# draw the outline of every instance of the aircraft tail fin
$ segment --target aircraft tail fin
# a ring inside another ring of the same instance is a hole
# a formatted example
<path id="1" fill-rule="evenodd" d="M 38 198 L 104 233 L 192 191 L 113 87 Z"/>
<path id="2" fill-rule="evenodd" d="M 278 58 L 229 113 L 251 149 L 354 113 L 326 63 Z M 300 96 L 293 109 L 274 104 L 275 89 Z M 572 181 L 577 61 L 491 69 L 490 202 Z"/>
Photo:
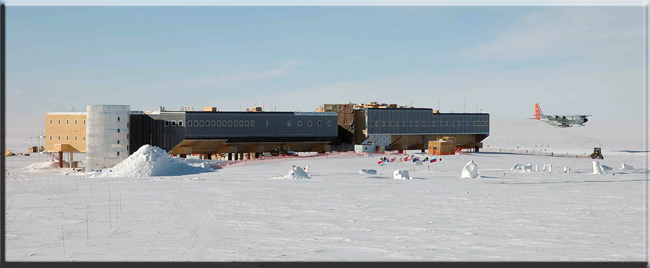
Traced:
<path id="1" fill-rule="evenodd" d="M 543 114 L 540 107 L 539 107 L 538 103 L 535 103 L 535 119 L 540 119 L 540 116 L 543 115 Z"/>

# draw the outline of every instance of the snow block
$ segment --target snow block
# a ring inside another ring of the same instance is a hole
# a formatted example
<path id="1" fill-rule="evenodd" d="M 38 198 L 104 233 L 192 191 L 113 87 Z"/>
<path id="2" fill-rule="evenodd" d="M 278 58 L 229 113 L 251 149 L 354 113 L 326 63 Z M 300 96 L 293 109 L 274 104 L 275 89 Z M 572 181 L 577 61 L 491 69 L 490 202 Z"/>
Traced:
<path id="1" fill-rule="evenodd" d="M 361 169 L 360 171 L 359 169 L 359 174 L 366 175 L 377 175 L 377 170 L 373 169 Z"/>
<path id="2" fill-rule="evenodd" d="M 527 172 L 532 172 L 532 164 L 528 164 L 524 166 L 522 166 L 522 171 Z"/>
<path id="3" fill-rule="evenodd" d="M 478 176 L 478 168 L 476 164 L 472 160 L 466 164 L 463 169 L 461 173 L 461 178 L 477 178 Z"/>
<path id="4" fill-rule="evenodd" d="M 411 179 L 407 170 L 395 170 L 393 173 L 393 179 L 408 180 L 410 180 Z"/>
<path id="5" fill-rule="evenodd" d="M 601 166 L 599 162 L 597 161 L 592 161 L 593 165 L 593 174 L 603 174 L 603 171 Z"/>

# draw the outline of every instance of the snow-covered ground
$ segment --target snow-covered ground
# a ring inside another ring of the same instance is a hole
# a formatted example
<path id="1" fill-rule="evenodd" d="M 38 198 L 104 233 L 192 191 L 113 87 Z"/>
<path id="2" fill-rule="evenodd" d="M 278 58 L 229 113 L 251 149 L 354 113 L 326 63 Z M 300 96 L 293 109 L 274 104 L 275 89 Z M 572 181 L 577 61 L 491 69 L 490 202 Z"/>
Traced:
<path id="1" fill-rule="evenodd" d="M 412 162 L 392 163 L 382 168 L 376 163 L 382 155 L 360 156 L 353 154 L 242 162 L 212 171 L 180 176 L 94 178 L 70 170 L 23 168 L 35 163 L 37 156 L 7 158 L 6 257 L 8 261 L 101 261 L 114 260 L 137 261 L 369 261 L 481 260 L 486 261 L 535 260 L 544 261 L 645 260 L 647 164 L 643 126 L 596 121 L 580 129 L 559 129 L 530 120 L 493 120 L 486 146 L 503 148 L 532 147 L 543 144 L 550 150 L 582 150 L 589 152 L 595 147 L 602 147 L 605 158 L 600 163 L 615 169 L 600 175 L 593 174 L 592 159 L 482 153 L 446 156 L 442 162 L 414 166 Z M 29 138 L 9 134 L 7 138 L 8 148 L 20 153 L 31 143 Z M 478 167 L 479 179 L 461 179 L 461 170 L 472 159 Z M 283 179 L 294 166 L 308 167 L 309 179 Z M 538 172 L 519 172 L 510 170 L 514 164 L 527 165 L 538 165 Z M 407 169 L 412 180 L 394 180 L 391 175 L 395 169 Z M 377 169 L 378 175 L 358 174 L 361 169 Z M 553 173 L 540 171 L 546 163 L 553 167 Z M 623 163 L 633 166 L 633 170 L 618 170 Z M 571 173 L 560 173 L 566 165 Z M 627 133 L 625 138 L 615 133 Z"/>

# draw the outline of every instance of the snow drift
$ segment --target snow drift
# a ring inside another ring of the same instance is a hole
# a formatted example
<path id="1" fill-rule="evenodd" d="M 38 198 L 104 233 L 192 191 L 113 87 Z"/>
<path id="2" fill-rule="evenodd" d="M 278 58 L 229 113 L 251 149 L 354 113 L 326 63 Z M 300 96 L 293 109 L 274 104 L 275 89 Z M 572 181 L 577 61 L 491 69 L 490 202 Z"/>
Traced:
<path id="1" fill-rule="evenodd" d="M 361 169 L 360 171 L 359 169 L 359 174 L 366 175 L 377 175 L 377 170 L 373 169 Z"/>
<path id="2" fill-rule="evenodd" d="M 44 169 L 57 168 L 58 166 L 58 162 L 46 161 L 48 162 L 39 162 L 33 163 L 23 168 L 25 170 L 35 170 Z"/>
<path id="3" fill-rule="evenodd" d="M 207 172 L 213 171 L 210 166 L 211 162 L 206 161 L 190 163 L 189 159 L 176 158 L 172 158 L 162 149 L 154 146 L 144 145 L 133 154 L 112 168 L 103 170 L 99 173 L 92 174 L 92 177 L 137 177 L 160 176 L 177 176 Z"/>

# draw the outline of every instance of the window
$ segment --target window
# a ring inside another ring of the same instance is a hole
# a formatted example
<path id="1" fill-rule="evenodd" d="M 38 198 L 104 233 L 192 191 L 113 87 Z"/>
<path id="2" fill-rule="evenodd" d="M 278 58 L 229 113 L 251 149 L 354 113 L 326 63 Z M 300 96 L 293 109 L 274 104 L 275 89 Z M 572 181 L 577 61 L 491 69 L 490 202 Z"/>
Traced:
<path id="1" fill-rule="evenodd" d="M 455 126 L 455 121 L 452 121 L 451 125 L 453 126 L 451 127 Z"/>
<path id="2" fill-rule="evenodd" d="M 75 137 L 74 135 L 74 140 L 77 141 L 78 140 L 76 135 Z"/>
<path id="3" fill-rule="evenodd" d="M 388 121 L 388 126 L 391 127 L 392 127 L 392 121 Z"/>
<path id="4" fill-rule="evenodd" d="M 66 125 L 69 125 L 69 121 L 70 120 L 66 119 Z"/>
<path id="5" fill-rule="evenodd" d="M 76 119 L 75 118 L 74 124 L 77 125 L 78 124 L 78 120 Z"/>
<path id="6" fill-rule="evenodd" d="M 129 139 L 129 134 L 127 134 L 127 139 Z"/>
<path id="7" fill-rule="evenodd" d="M 126 149 L 129 150 L 129 145 L 128 146 L 127 144 Z"/>
<path id="8" fill-rule="evenodd" d="M 214 120 L 211 121 L 211 126 L 214 126 L 212 127 L 216 126 L 216 121 Z"/>
<path id="9" fill-rule="evenodd" d="M 378 127 L 379 126 L 379 122 L 377 121 L 375 121 L 375 127 Z"/>
<path id="10" fill-rule="evenodd" d="M 120 140 L 117 140 L 117 144 L 120 144 Z"/>
<path id="11" fill-rule="evenodd" d="M 83 136 L 83 140 L 85 141 L 85 136 Z M 127 136 L 128 136 L 128 135 L 127 134 Z"/>
<path id="12" fill-rule="evenodd" d="M 61 139 L 60 135 L 59 137 L 58 135 L 58 141 L 62 140 Z"/>
<path id="13" fill-rule="evenodd" d="M 131 126 L 130 125 L 128 121 L 127 123 L 127 127 Z M 183 125 L 179 123 L 179 126 L 181 126 Z M 178 121 L 181 122 L 183 121 Z"/>
<path id="14" fill-rule="evenodd" d="M 192 125 L 192 121 L 190 120 L 188 120 L 188 127 L 191 127 Z"/>
<path id="15" fill-rule="evenodd" d="M 205 120 L 204 125 L 207 127 L 209 127 L 211 124 L 209 120 Z"/>
<path id="16" fill-rule="evenodd" d="M 117 121 L 120 121 L 120 117 L 117 117 Z"/>
<path id="17" fill-rule="evenodd" d="M 287 126 L 291 127 L 289 126 L 291 126 L 291 121 L 287 121 Z"/>
<path id="18" fill-rule="evenodd" d="M 302 121 L 298 120 L 300 121 L 297 121 L 297 125 L 298 127 L 302 126 Z"/>
<path id="19" fill-rule="evenodd" d="M 330 126 L 332 125 L 331 121 L 328 121 L 327 125 Z"/>
<path id="20" fill-rule="evenodd" d="M 53 120 L 51 118 L 49 121 L 50 125 L 52 125 Z"/>
<path id="21" fill-rule="evenodd" d="M 322 121 L 318 121 L 318 126 L 321 127 L 322 125 Z"/>
<path id="22" fill-rule="evenodd" d="M 413 121 L 409 121 L 409 127 L 412 127 L 413 125 Z"/>
<path id="23" fill-rule="evenodd" d="M 204 126 L 204 121 L 202 120 L 199 121 L 199 126 L 202 127 Z"/>
<path id="24" fill-rule="evenodd" d="M 406 126 L 406 122 L 404 121 L 402 121 L 402 126 L 405 127 Z"/>
<path id="25" fill-rule="evenodd" d="M 248 120 L 244 122 L 246 127 L 247 127 L 251 124 L 250 123 Z"/>
<path id="26" fill-rule="evenodd" d="M 426 121 L 422 121 L 422 126 L 425 127 L 426 125 Z"/>
<path id="27" fill-rule="evenodd" d="M 386 126 L 386 122 L 384 121 L 382 121 L 382 127 L 385 127 Z"/>
<path id="28" fill-rule="evenodd" d="M 255 126 L 255 121 L 253 120 L 250 121 L 250 126 L 253 127 Z"/>
<path id="29" fill-rule="evenodd" d="M 269 121 L 267 119 L 266 124 L 266 126 L 269 127 Z"/>
<path id="30" fill-rule="evenodd" d="M 86 124 L 86 120 L 84 118 L 83 122 L 84 126 Z"/>
<path id="31" fill-rule="evenodd" d="M 219 127 L 221 126 L 221 121 L 217 120 L 216 122 L 216 126 Z"/>
<path id="32" fill-rule="evenodd" d="M 117 155 L 119 156 L 119 151 L 117 151 Z"/>
<path id="33" fill-rule="evenodd" d="M 50 135 L 49 140 L 52 141 L 52 135 Z"/>
<path id="34" fill-rule="evenodd" d="M 194 126 L 197 127 L 199 126 L 199 124 L 197 120 L 194 120 Z"/>
<path id="35" fill-rule="evenodd" d="M 178 126 L 183 126 L 183 121 L 181 120 L 178 121 Z M 127 126 L 128 128 L 128 124 L 127 122 Z"/>
<path id="36" fill-rule="evenodd" d="M 312 126 L 312 122 L 310 121 L 309 120 L 307 124 L 309 128 L 310 127 Z"/>
<path id="37" fill-rule="evenodd" d="M 164 124 L 165 127 L 168 127 L 170 123 L 169 121 L 165 121 Z"/>
<path id="38" fill-rule="evenodd" d="M 232 121 L 234 122 L 234 126 L 237 127 L 239 126 L 239 122 L 236 120 Z"/>
<path id="39" fill-rule="evenodd" d="M 120 129 L 118 127 L 117 132 L 120 133 Z"/>
<path id="40" fill-rule="evenodd" d="M 239 126 L 243 126 L 242 127 L 244 126 L 243 120 L 239 120 Z"/>
<path id="41" fill-rule="evenodd" d="M 232 120 L 228 120 L 228 126 L 232 126 L 233 124 L 232 125 Z"/>
<path id="42" fill-rule="evenodd" d="M 59 118 L 58 123 L 58 125 L 61 125 L 61 120 Z"/>
<path id="43" fill-rule="evenodd" d="M 171 126 L 175 127 L 176 125 L 176 121 L 174 120 L 175 121 L 171 121 Z"/>
<path id="44" fill-rule="evenodd" d="M 69 136 L 66 136 L 66 141 L 70 140 L 69 139 Z"/>

